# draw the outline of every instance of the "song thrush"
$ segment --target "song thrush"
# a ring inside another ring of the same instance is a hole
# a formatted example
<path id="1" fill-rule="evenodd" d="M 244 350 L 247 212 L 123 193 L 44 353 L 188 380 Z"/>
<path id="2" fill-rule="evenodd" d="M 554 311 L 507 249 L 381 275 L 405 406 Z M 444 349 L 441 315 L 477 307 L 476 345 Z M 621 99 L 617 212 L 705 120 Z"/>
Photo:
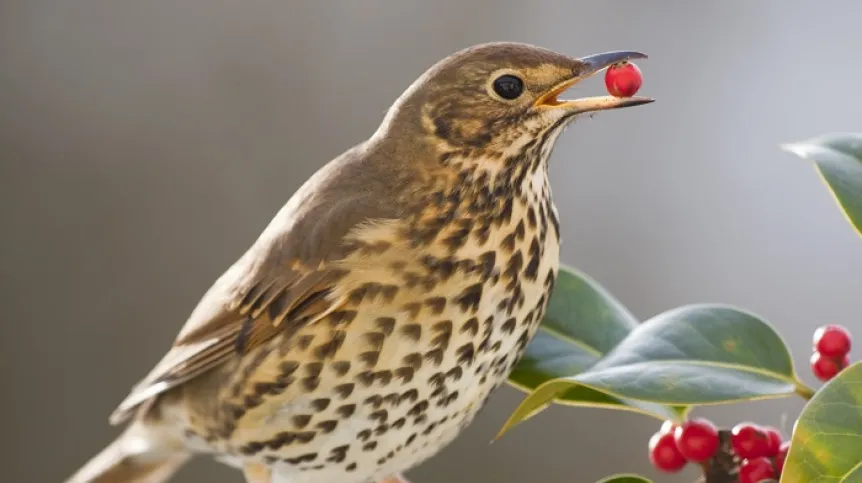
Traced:
<path id="1" fill-rule="evenodd" d="M 490 43 L 467 48 L 444 59 L 425 72 L 392 105 L 375 134 L 322 167 L 290 199 L 247 252 L 218 279 L 200 301 L 167 354 L 136 387 L 111 417 L 112 423 L 132 422 L 121 436 L 75 474 L 68 482 L 159 482 L 167 480 L 191 455 L 204 453 L 243 470 L 249 483 L 360 483 L 385 480 L 433 456 L 471 422 L 492 391 L 502 384 L 540 324 L 558 270 L 560 233 L 546 165 L 557 137 L 579 113 L 646 104 L 653 99 L 602 96 L 566 101 L 557 96 L 577 82 L 613 64 L 646 56 L 636 52 L 612 52 L 576 59 L 537 47 L 518 43 Z"/>

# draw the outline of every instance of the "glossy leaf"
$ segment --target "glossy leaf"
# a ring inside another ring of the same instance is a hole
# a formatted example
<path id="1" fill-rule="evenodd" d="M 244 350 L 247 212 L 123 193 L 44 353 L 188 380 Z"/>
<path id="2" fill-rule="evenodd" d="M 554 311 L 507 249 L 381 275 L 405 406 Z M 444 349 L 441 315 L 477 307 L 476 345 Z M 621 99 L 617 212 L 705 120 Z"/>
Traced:
<path id="1" fill-rule="evenodd" d="M 729 306 L 697 304 L 678 308 L 659 315 L 637 326 L 603 358 L 584 372 L 544 383 L 525 399 L 506 423 L 501 433 L 529 416 L 562 393 L 583 387 L 618 398 L 679 406 L 717 404 L 784 396 L 795 393 L 797 381 L 789 352 L 781 338 L 769 324 L 752 314 Z"/>
<path id="2" fill-rule="evenodd" d="M 522 359 L 510 375 L 508 383 L 526 392 L 530 392 L 544 383 L 557 378 L 570 376 L 582 372 L 594 364 L 628 335 L 639 324 L 636 318 L 603 287 L 587 275 L 569 267 L 561 267 L 545 316 L 535 338 L 528 346 Z M 662 419 L 679 419 L 686 408 L 673 408 L 646 402 L 624 400 L 584 386 L 578 386 L 556 395 L 555 403 L 578 406 L 605 407 L 640 412 Z M 544 401 L 540 407 L 533 408 L 532 415 L 545 407 L 549 401 Z"/>
<path id="3" fill-rule="evenodd" d="M 652 483 L 651 480 L 641 476 L 633 474 L 618 474 L 610 476 L 599 481 L 596 483 Z"/>
<path id="4" fill-rule="evenodd" d="M 812 160 L 824 181 L 848 220 L 861 235 L 862 233 L 862 134 L 838 133 L 826 135 L 796 143 L 786 144 L 783 148 L 805 159 Z"/>
<path id="5" fill-rule="evenodd" d="M 804 408 L 795 425 L 789 451 L 782 474 L 781 483 L 862 482 L 862 362 L 858 362 L 844 370 L 820 389 Z"/>

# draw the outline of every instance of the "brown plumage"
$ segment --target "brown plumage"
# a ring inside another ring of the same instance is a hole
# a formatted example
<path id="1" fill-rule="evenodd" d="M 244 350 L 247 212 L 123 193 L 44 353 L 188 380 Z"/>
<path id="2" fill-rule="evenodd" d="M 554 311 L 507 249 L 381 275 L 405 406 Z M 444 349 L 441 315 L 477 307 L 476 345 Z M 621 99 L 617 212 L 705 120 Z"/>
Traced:
<path id="1" fill-rule="evenodd" d="M 166 355 L 110 416 L 113 424 L 132 421 L 126 432 L 76 474 L 68 483 L 133 481 L 157 483 L 166 480 L 191 455 L 205 452 L 244 471 L 249 482 L 319 483 L 379 481 L 421 463 L 451 441 L 472 420 L 492 390 L 505 380 L 542 318 L 559 264 L 559 225 L 547 178 L 547 161 L 557 136 L 578 113 L 648 103 L 651 99 L 600 97 L 561 102 L 556 96 L 577 81 L 613 63 L 644 56 L 633 52 L 617 52 L 576 59 L 522 43 L 483 44 L 454 54 L 429 69 L 393 104 L 376 133 L 323 167 L 295 193 L 248 251 L 216 281 L 198 304 Z"/>

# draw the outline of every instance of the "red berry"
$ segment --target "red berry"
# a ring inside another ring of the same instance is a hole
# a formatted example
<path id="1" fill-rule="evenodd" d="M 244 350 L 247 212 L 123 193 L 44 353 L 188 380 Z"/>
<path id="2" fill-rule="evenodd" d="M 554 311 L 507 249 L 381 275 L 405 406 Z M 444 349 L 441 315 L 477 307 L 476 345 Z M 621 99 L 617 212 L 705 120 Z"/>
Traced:
<path id="1" fill-rule="evenodd" d="M 681 454 L 674 441 L 674 437 L 673 433 L 667 433 L 657 432 L 651 438 L 649 442 L 649 458 L 652 464 L 658 469 L 665 472 L 676 472 L 682 469 L 687 463 L 685 457 Z"/>
<path id="2" fill-rule="evenodd" d="M 605 73 L 605 82 L 608 92 L 615 97 L 631 97 L 635 95 L 642 85 L 643 79 L 640 69 L 634 63 L 628 62 L 624 62 L 610 66 Z"/>
<path id="3" fill-rule="evenodd" d="M 783 471 L 783 467 L 789 450 L 790 441 L 786 441 L 781 444 L 778 453 L 775 458 L 775 462 L 776 470 L 779 475 Z"/>
<path id="4" fill-rule="evenodd" d="M 705 419 L 693 419 L 685 422 L 674 430 L 674 440 L 678 449 L 683 456 L 689 460 L 699 462 L 704 461 L 713 456 L 719 445 L 719 440 L 717 428 L 709 421 Z"/>
<path id="5" fill-rule="evenodd" d="M 845 355 L 839 359 L 826 356 L 818 352 L 814 352 L 810 360 L 810 363 L 813 374 L 822 381 L 829 381 L 839 373 L 843 369 L 849 365 L 849 356 Z"/>
<path id="6" fill-rule="evenodd" d="M 818 328 L 814 333 L 813 340 L 814 350 L 825 356 L 835 358 L 841 358 L 850 352 L 851 346 L 851 335 L 847 329 L 839 325 L 826 325 Z"/>
<path id="7" fill-rule="evenodd" d="M 738 483 L 758 483 L 764 480 L 776 478 L 775 471 L 771 462 L 765 456 L 744 460 L 739 469 L 738 478 Z"/>
<path id="8" fill-rule="evenodd" d="M 762 430 L 767 436 L 767 445 L 766 452 L 763 456 L 769 457 L 773 457 L 777 455 L 781 446 L 782 442 L 782 436 L 780 432 L 777 428 L 771 427 L 763 427 Z"/>
<path id="9" fill-rule="evenodd" d="M 758 426 L 752 423 L 739 423 L 731 429 L 731 444 L 734 451 L 740 458 L 756 458 L 766 456 L 769 448 L 769 436 Z"/>

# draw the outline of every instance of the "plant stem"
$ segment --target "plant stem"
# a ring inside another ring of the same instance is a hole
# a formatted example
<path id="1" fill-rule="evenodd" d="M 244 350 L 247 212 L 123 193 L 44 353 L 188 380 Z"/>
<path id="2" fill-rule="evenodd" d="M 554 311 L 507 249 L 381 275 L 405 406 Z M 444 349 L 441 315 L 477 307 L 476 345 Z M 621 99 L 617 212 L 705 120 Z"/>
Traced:
<path id="1" fill-rule="evenodd" d="M 795 388 L 795 392 L 801 397 L 809 401 L 814 395 L 816 391 L 805 384 L 801 381 L 796 381 Z"/>

